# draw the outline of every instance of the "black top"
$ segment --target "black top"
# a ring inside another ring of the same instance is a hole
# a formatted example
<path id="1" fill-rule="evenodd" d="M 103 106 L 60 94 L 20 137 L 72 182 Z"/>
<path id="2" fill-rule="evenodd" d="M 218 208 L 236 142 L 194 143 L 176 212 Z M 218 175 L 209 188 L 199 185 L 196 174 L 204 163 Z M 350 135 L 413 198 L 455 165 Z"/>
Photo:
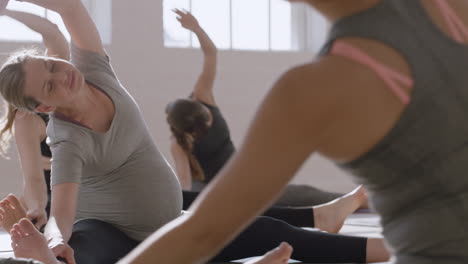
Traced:
<path id="1" fill-rule="evenodd" d="M 201 166 L 205 175 L 205 183 L 211 181 L 221 169 L 235 151 L 235 148 L 231 140 L 228 126 L 218 107 L 201 102 L 204 105 L 209 109 L 212 115 L 212 123 L 206 134 L 202 136 L 194 142 L 193 150 L 192 153 L 197 159 Z"/>

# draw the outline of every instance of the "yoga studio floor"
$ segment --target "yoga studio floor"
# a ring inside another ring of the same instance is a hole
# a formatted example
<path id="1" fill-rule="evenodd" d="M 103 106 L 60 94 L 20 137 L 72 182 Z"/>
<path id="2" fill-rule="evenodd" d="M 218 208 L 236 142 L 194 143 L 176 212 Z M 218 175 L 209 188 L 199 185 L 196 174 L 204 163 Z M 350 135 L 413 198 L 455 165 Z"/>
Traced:
<path id="1" fill-rule="evenodd" d="M 352 215 L 345 221 L 345 224 L 340 233 L 350 235 L 360 236 L 377 237 L 381 237 L 381 229 L 378 224 L 379 218 L 374 214 L 364 212 L 360 212 Z M 10 244 L 10 240 L 8 234 L 4 231 L 0 229 L 0 258 L 5 257 L 12 257 L 13 253 Z M 246 260 L 239 260 L 234 263 L 242 263 Z M 296 261 L 292 261 L 289 263 L 301 263 Z"/>

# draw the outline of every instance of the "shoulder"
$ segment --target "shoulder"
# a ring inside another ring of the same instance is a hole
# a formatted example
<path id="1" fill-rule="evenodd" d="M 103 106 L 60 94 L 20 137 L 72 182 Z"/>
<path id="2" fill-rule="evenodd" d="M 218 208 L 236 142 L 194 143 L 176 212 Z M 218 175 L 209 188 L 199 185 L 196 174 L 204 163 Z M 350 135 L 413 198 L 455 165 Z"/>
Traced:
<path id="1" fill-rule="evenodd" d="M 270 111 L 274 111 L 273 115 L 283 116 L 287 122 L 295 122 L 295 127 L 305 132 L 326 133 L 345 118 L 353 118 L 357 106 L 364 105 L 372 94 L 368 93 L 379 80 L 373 77 L 371 72 L 364 67 L 356 67 L 355 63 L 346 59 L 335 56 L 324 56 L 311 63 L 298 66 L 291 69 L 286 72 L 278 79 L 273 88 L 265 99 L 265 103 L 270 103 L 273 107 L 265 108 Z M 320 128 L 321 131 L 316 131 Z"/>
<path id="2" fill-rule="evenodd" d="M 51 116 L 49 123 L 47 127 L 48 145 L 53 149 L 60 147 L 71 148 L 79 150 L 84 150 L 88 147 L 92 145 L 91 136 L 83 130 L 78 128 L 73 124 L 63 121 Z"/>
<path id="3" fill-rule="evenodd" d="M 45 124 L 41 117 L 34 113 L 31 113 L 22 111 L 18 111 L 15 116 L 14 123 L 15 134 L 22 133 L 26 133 L 32 135 L 38 135 L 45 134 Z"/>
<path id="4" fill-rule="evenodd" d="M 283 110 L 300 111 L 305 111 L 310 107 L 317 110 L 326 108 L 329 109 L 341 101 L 345 95 L 352 91 L 351 87 L 355 81 L 355 74 L 349 73 L 350 69 L 342 60 L 332 57 L 327 56 L 319 59 L 315 62 L 294 67 L 283 74 L 277 81 L 270 93 L 268 97 L 273 97 L 276 101 L 290 107 Z"/>

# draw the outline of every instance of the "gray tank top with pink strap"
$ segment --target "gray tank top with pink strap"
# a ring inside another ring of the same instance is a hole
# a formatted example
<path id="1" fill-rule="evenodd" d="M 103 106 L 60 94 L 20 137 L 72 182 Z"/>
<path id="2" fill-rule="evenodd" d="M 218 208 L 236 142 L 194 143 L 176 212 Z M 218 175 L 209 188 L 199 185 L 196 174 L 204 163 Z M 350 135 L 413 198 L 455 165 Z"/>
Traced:
<path id="1" fill-rule="evenodd" d="M 374 147 L 355 161 L 339 165 L 354 174 L 357 181 L 367 186 L 372 205 L 382 218 L 383 232 L 388 243 L 395 252 L 397 263 L 468 263 L 468 71 L 468 47 L 457 43 L 443 33 L 432 21 L 419 1 L 415 0 L 382 0 L 375 7 L 337 22 L 333 27 L 322 54 L 328 54 L 334 40 L 344 37 L 360 37 L 380 41 L 395 49 L 405 57 L 411 68 L 414 85 L 411 96 L 411 100 L 393 129 Z"/>

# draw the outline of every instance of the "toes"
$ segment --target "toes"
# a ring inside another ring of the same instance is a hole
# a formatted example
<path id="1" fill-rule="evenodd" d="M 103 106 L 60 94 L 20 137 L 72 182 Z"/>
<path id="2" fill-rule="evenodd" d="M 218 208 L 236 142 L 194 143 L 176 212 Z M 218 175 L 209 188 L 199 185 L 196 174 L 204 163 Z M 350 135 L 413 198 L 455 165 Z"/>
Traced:
<path id="1" fill-rule="evenodd" d="M 17 223 L 13 225 L 12 230 L 13 230 L 20 236 L 18 237 L 23 237 L 27 235 L 22 231 L 22 230 L 19 224 Z"/>
<path id="2" fill-rule="evenodd" d="M 11 240 L 12 240 L 12 244 L 15 244 L 16 245 L 20 239 L 21 237 L 19 233 L 13 228 L 10 232 Z"/>
<path id="3" fill-rule="evenodd" d="M 18 222 L 20 223 L 18 223 L 22 231 L 26 234 L 35 234 L 33 233 L 38 232 L 36 228 L 34 226 L 31 221 L 25 218 L 22 219 Z"/>
<path id="4" fill-rule="evenodd" d="M 15 195 L 11 194 L 9 195 L 8 195 L 6 199 L 8 200 L 6 201 L 10 201 L 9 202 L 14 208 L 18 209 L 22 207 L 20 202 L 18 198 Z"/>
<path id="5" fill-rule="evenodd" d="M 14 251 L 18 246 L 16 242 L 15 242 L 11 242 L 11 246 L 13 249 Z"/>
<path id="6" fill-rule="evenodd" d="M 2 220 L 7 216 L 7 212 L 1 207 L 0 208 L 0 215 Z"/>
<path id="7" fill-rule="evenodd" d="M 12 207 L 11 203 L 7 200 L 5 200 L 4 203 L 4 208 L 7 213 L 11 212 L 14 208 Z"/>
<path id="8" fill-rule="evenodd" d="M 280 246 L 269 252 L 265 255 L 265 260 L 271 261 L 276 260 L 274 261 L 283 260 L 289 260 L 290 257 L 292 252 L 292 247 L 288 244 L 284 242 L 280 244 Z"/>
<path id="9" fill-rule="evenodd" d="M 0 209 L 3 209 L 1 210 L 6 211 L 7 207 L 6 209 L 7 205 L 6 207 L 6 201 L 8 200 L 4 199 L 1 201 L 0 202 Z"/>
<path id="10" fill-rule="evenodd" d="M 285 258 L 289 259 L 289 256 L 290 258 L 292 252 L 292 248 L 288 243 L 282 242 L 280 246 L 274 251 L 275 256 L 279 258 Z"/>

